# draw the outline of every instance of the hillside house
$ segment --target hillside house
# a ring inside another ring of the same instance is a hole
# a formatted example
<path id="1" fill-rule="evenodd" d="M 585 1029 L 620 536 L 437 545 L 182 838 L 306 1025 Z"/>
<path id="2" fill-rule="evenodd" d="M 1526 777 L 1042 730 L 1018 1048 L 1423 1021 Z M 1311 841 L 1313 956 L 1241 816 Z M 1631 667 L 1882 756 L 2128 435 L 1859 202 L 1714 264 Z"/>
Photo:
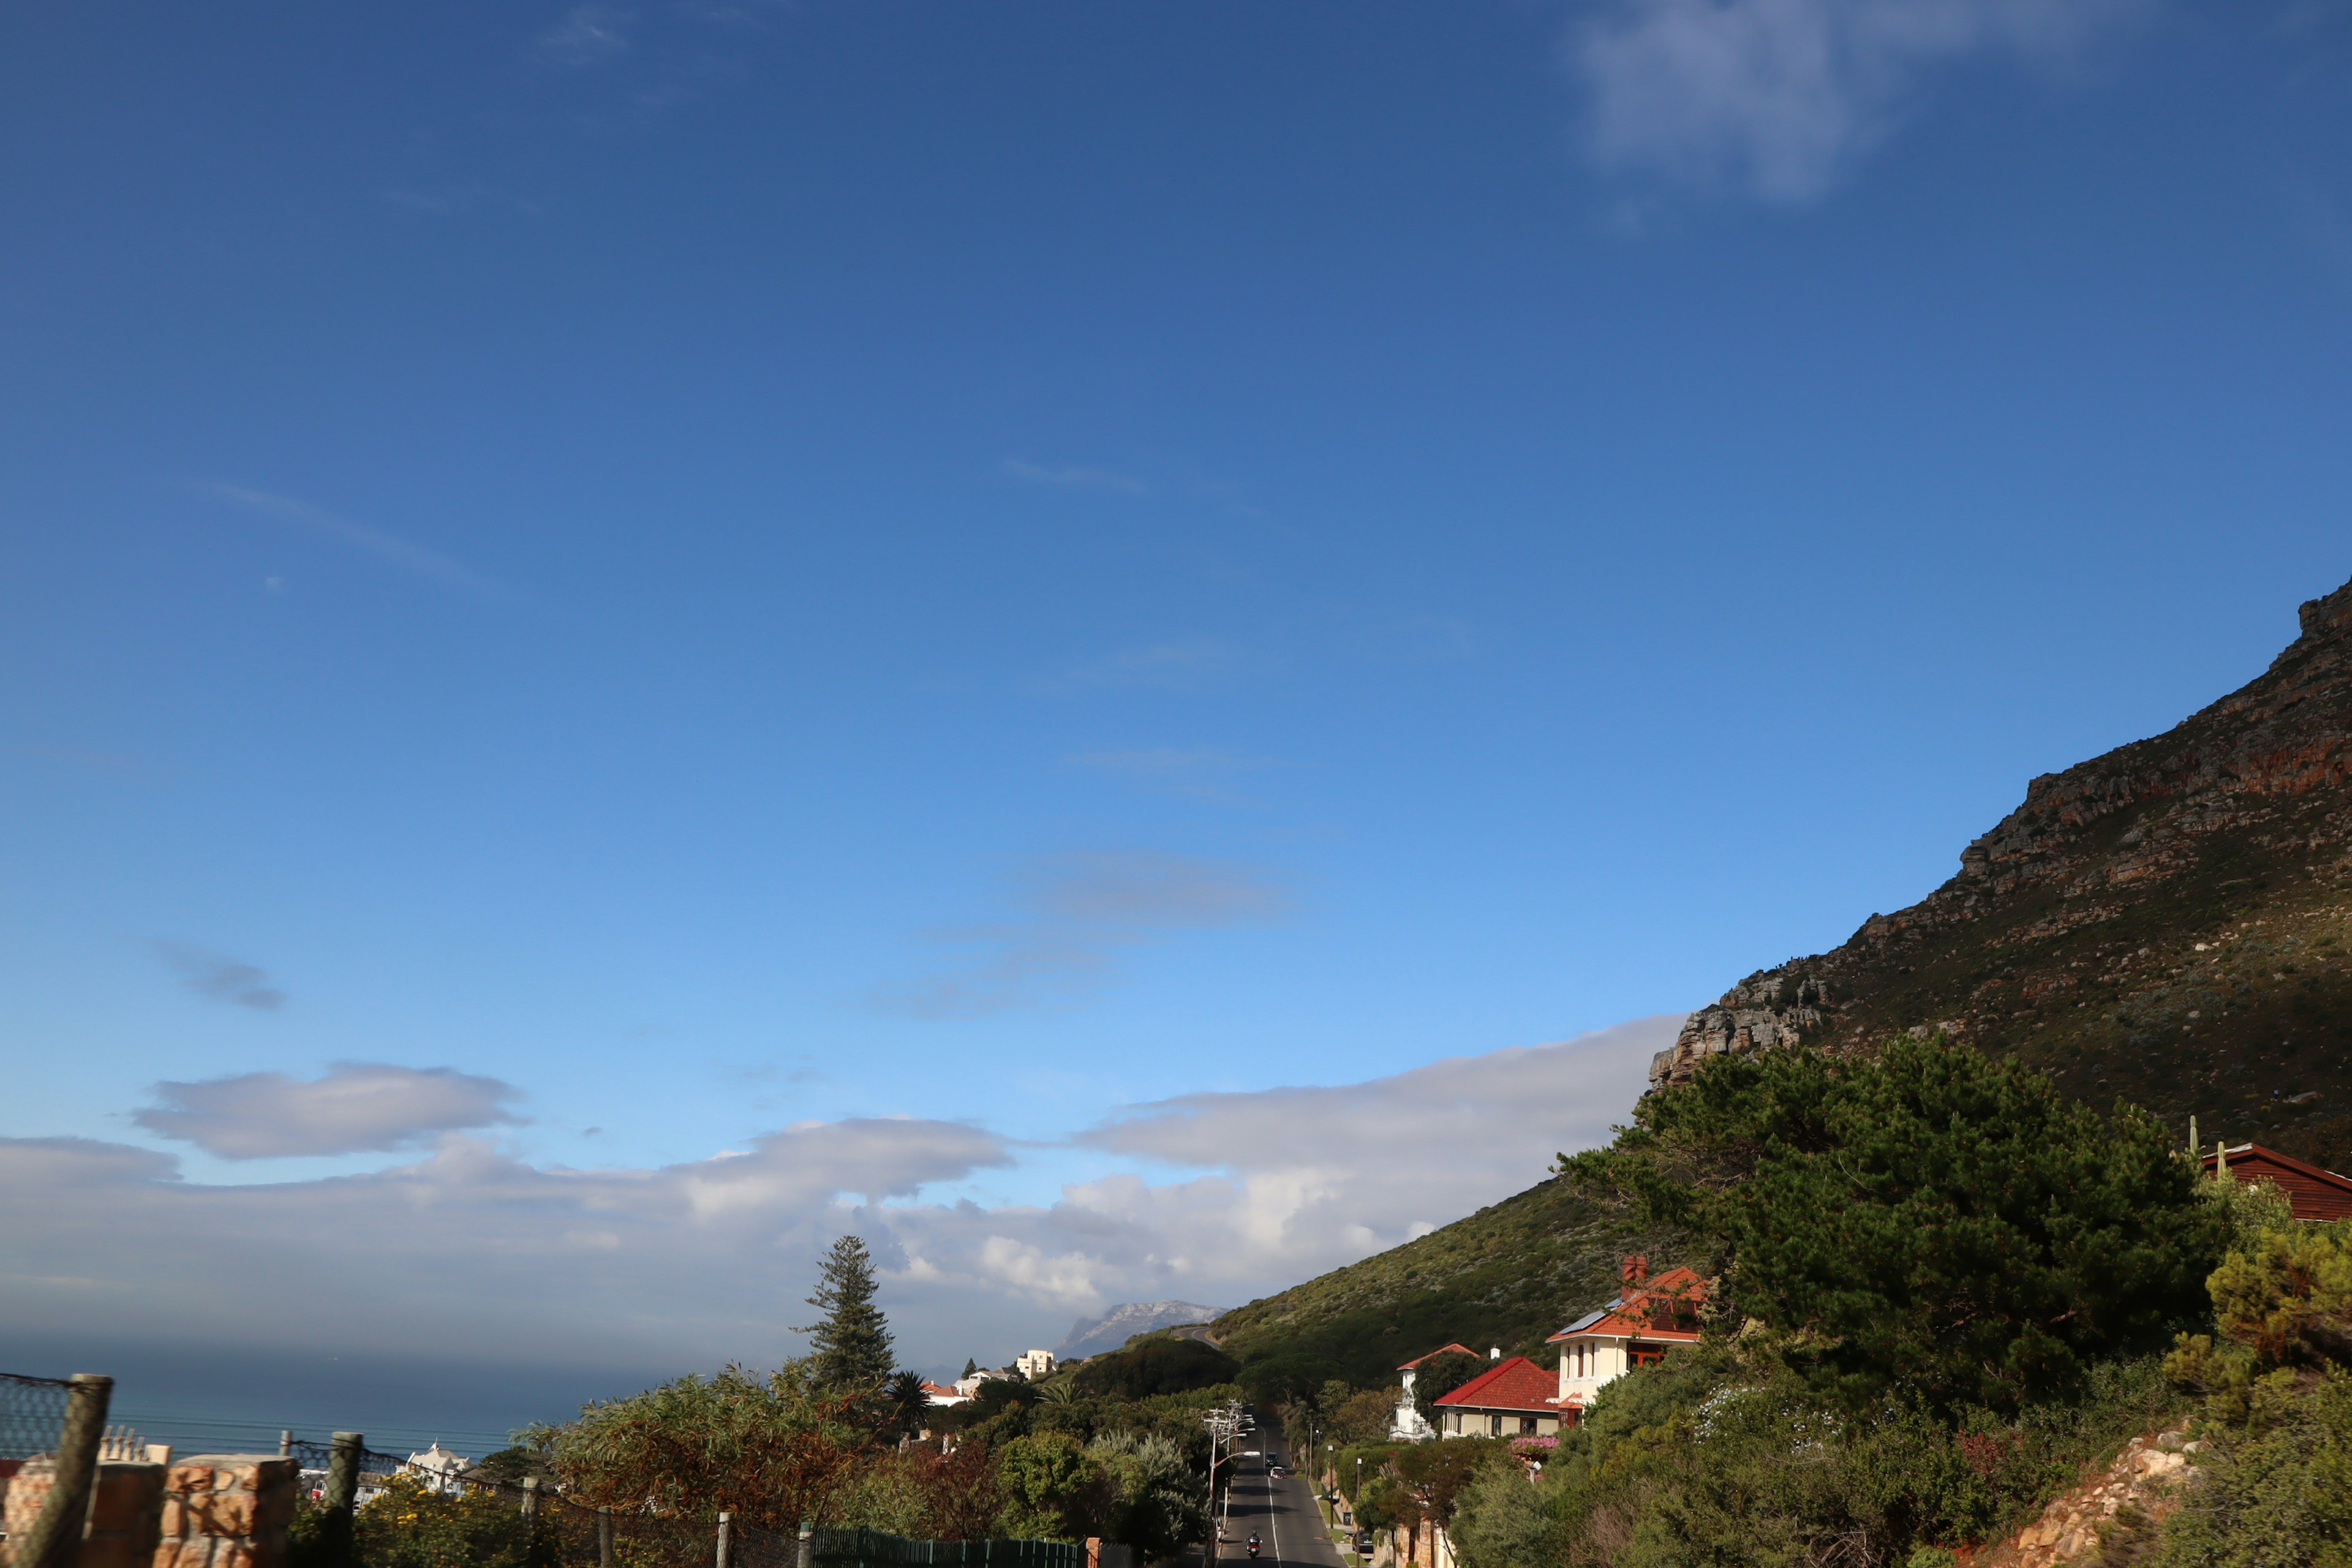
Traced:
<path id="1" fill-rule="evenodd" d="M 2253 1143 L 2226 1147 L 2217 1145 L 2214 1152 L 2203 1156 L 2202 1166 L 2210 1174 L 2218 1164 L 2238 1181 L 2251 1184 L 2266 1181 L 2275 1184 L 2288 1202 L 2295 1220 L 2322 1223 L 2352 1216 L 2352 1179 Z"/>
<path id="2" fill-rule="evenodd" d="M 1436 1430 L 1417 1408 L 1414 1389 L 1416 1371 L 1422 1364 L 1439 1356 L 1450 1353 L 1475 1356 L 1476 1352 L 1459 1343 L 1449 1343 L 1405 1363 L 1398 1369 L 1401 1374 L 1401 1396 L 1392 1416 L 1390 1438 L 1398 1441 L 1425 1441 L 1436 1436 Z"/>
<path id="3" fill-rule="evenodd" d="M 961 1384 L 944 1385 L 927 1380 L 923 1382 L 922 1388 L 929 1405 L 935 1407 L 953 1406 L 969 1402 L 977 1389 L 978 1378 L 972 1380 L 974 1386 L 973 1393 L 965 1393 Z"/>
<path id="4" fill-rule="evenodd" d="M 1055 1373 L 1058 1361 L 1051 1352 L 1041 1349 L 1033 1349 L 1016 1359 L 1014 1364 L 1023 1376 L 1032 1382 L 1041 1381 Z"/>
<path id="5" fill-rule="evenodd" d="M 1441 1437 L 1554 1436 L 1562 1428 L 1562 1413 L 1555 1373 L 1526 1357 L 1515 1355 L 1433 1402 L 1434 1423 Z"/>
<path id="6" fill-rule="evenodd" d="M 1706 1281 L 1688 1268 L 1678 1268 L 1651 1279 L 1646 1258 L 1636 1255 L 1623 1259 L 1621 1275 L 1623 1289 L 1618 1298 L 1549 1337 L 1548 1342 L 1561 1346 L 1555 1395 L 1561 1426 L 1573 1426 L 1578 1414 L 1610 1382 L 1636 1367 L 1656 1363 L 1674 1346 L 1696 1343 L 1700 1338 L 1697 1312 L 1706 1298 Z"/>

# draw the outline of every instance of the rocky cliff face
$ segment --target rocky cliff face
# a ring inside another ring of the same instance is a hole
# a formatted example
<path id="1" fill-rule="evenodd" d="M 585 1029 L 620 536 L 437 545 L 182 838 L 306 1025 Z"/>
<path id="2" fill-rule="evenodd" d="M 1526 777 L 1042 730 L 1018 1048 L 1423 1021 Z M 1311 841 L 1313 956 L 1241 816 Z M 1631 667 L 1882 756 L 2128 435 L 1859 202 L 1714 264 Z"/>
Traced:
<path id="1" fill-rule="evenodd" d="M 1706 1056 L 1807 1040 L 1862 1049 L 1896 1031 L 1942 1028 L 2049 1068 L 2074 1091 L 2097 1102 L 2120 1095 L 2175 1119 L 2200 1113 L 2206 1134 L 2253 1139 L 2342 1169 L 2352 1155 L 2352 981 L 2344 955 L 2352 924 L 2352 584 L 2301 607 L 2302 634 L 2260 678 L 2162 734 L 2030 783 L 2022 805 L 1961 852 L 1959 873 L 1910 909 L 1871 918 L 1839 949 L 1757 973 L 1690 1018 L 1675 1046 L 1653 1064 L 1654 1085 L 1685 1082 Z"/>

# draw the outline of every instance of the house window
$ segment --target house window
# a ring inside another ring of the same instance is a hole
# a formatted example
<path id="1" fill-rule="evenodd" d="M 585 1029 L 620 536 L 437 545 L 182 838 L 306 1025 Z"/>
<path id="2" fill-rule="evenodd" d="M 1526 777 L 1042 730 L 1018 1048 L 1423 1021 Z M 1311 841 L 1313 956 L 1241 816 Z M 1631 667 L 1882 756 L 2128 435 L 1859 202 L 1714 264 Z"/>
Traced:
<path id="1" fill-rule="evenodd" d="M 1519 1430 L 1522 1435 L 1535 1435 L 1538 1430 L 1538 1418 L 1531 1416 L 1522 1416 L 1519 1421 Z"/>
<path id="2" fill-rule="evenodd" d="M 1489 1436 L 1501 1436 L 1503 1418 L 1499 1413 L 1489 1415 Z"/>
<path id="3" fill-rule="evenodd" d="M 1664 1349 L 1650 1347 L 1636 1347 L 1629 1351 L 1630 1363 L 1634 1367 L 1645 1367 L 1658 1364 L 1664 1360 Z"/>

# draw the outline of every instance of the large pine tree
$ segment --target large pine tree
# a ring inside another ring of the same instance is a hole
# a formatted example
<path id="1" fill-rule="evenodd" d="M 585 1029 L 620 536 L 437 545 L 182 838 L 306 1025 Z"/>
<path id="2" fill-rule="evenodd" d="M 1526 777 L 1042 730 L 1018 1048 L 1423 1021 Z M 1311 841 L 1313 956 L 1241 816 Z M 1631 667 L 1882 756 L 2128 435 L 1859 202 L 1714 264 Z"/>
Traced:
<path id="1" fill-rule="evenodd" d="M 817 1323 L 793 1331 L 809 1334 L 815 1381 L 823 1386 L 845 1392 L 870 1392 L 877 1389 L 893 1373 L 892 1341 L 884 1314 L 874 1300 L 877 1289 L 872 1258 L 861 1237 L 845 1235 L 835 1241 L 821 1265 L 821 1283 L 807 1301 L 824 1314 Z"/>

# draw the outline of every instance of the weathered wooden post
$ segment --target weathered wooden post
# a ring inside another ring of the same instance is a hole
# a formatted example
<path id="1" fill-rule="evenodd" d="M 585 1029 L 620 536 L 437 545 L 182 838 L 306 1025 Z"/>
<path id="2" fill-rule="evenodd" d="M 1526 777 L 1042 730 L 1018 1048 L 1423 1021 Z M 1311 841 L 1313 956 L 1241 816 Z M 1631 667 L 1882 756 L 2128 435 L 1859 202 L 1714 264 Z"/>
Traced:
<path id="1" fill-rule="evenodd" d="M 365 1444 L 362 1433 L 338 1431 L 331 1434 L 329 1461 L 321 1501 L 323 1512 L 320 1538 L 321 1559 L 331 1568 L 342 1568 L 352 1561 L 353 1524 L 361 1462 Z"/>
<path id="2" fill-rule="evenodd" d="M 803 1520 L 798 1527 L 796 1559 L 796 1568 L 813 1568 L 813 1544 L 814 1522 Z"/>
<path id="3" fill-rule="evenodd" d="M 108 1376 L 83 1373 L 69 1378 L 68 1404 L 58 1438 L 51 1486 L 40 1513 L 22 1542 L 15 1542 L 14 1561 L 23 1568 L 74 1568 L 79 1554 L 113 1380 Z"/>
<path id="4" fill-rule="evenodd" d="M 717 1536 L 716 1568 L 731 1568 L 731 1510 L 721 1510 L 718 1515 Z"/>
<path id="5" fill-rule="evenodd" d="M 608 1504 L 597 1508 L 597 1538 L 599 1568 L 612 1568 L 613 1546 L 613 1511 Z"/>

